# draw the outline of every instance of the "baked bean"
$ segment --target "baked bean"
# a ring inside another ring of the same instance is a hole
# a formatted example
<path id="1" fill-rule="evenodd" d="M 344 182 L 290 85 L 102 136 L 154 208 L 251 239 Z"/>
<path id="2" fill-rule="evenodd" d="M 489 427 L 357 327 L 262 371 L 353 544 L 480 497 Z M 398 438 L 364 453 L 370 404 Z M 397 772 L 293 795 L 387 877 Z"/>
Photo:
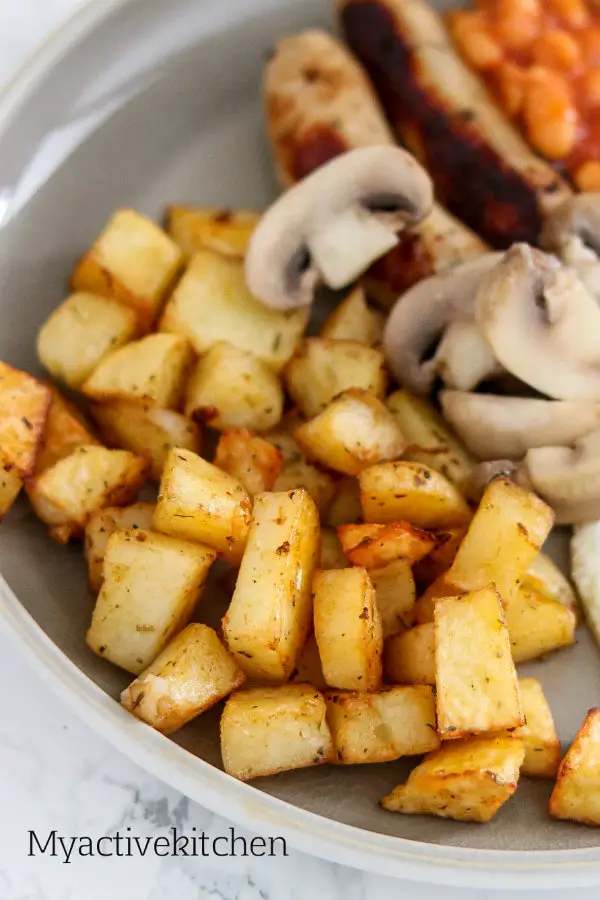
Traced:
<path id="1" fill-rule="evenodd" d="M 596 161 L 588 161 L 580 166 L 577 170 L 574 177 L 577 186 L 582 192 L 600 191 L 600 162 Z"/>
<path id="2" fill-rule="evenodd" d="M 450 15 L 448 19 L 450 30 L 461 54 L 470 65 L 474 68 L 482 70 L 495 68 L 501 63 L 503 55 L 502 48 L 489 29 L 485 15 L 479 12 L 457 12 Z"/>
<path id="3" fill-rule="evenodd" d="M 565 30 L 557 30 L 545 32 L 537 40 L 533 49 L 534 60 L 540 65 L 559 70 L 572 71 L 580 67 L 582 62 L 582 53 L 580 47 L 574 38 Z"/>
<path id="4" fill-rule="evenodd" d="M 589 108 L 600 109 L 600 68 L 594 68 L 589 71 L 582 79 L 580 87 L 585 105 Z"/>
<path id="5" fill-rule="evenodd" d="M 590 16 L 584 0 L 546 0 L 546 4 L 549 11 L 554 14 L 565 24 L 571 28 L 578 29 L 586 27 L 590 22 Z"/>
<path id="6" fill-rule="evenodd" d="M 517 116 L 521 111 L 523 107 L 527 82 L 527 72 L 523 68 L 512 62 L 504 61 L 497 70 L 497 84 L 503 109 L 511 116 Z"/>
<path id="7" fill-rule="evenodd" d="M 591 27 L 584 30 L 578 34 L 579 42 L 585 62 L 589 65 L 600 65 L 600 28 L 595 27 Z"/>
<path id="8" fill-rule="evenodd" d="M 529 139 L 534 147 L 541 153 L 550 159 L 560 159 L 566 157 L 572 150 L 576 143 L 578 118 L 576 109 L 572 101 L 567 83 L 557 72 L 538 66 L 530 68 L 524 103 L 524 117 Z"/>
<path id="9" fill-rule="evenodd" d="M 542 22 L 542 10 L 538 0 L 499 0 L 495 6 L 495 29 L 498 36 L 508 49 L 521 51 L 531 46 L 539 34 Z"/>

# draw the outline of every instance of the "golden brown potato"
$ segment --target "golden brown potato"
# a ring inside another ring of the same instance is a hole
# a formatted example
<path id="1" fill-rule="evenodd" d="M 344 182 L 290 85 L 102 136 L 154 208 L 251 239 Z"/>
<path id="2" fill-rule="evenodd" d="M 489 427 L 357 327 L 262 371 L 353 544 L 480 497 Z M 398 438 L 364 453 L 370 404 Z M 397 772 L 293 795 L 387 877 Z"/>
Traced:
<path id="1" fill-rule="evenodd" d="M 7 460 L 7 459 L 0 451 L 0 523 L 6 515 L 17 498 L 23 486 L 23 481 L 18 472 L 15 465 Z"/>
<path id="2" fill-rule="evenodd" d="M 385 641 L 384 652 L 384 670 L 387 682 L 401 684 L 422 684 L 435 685 L 436 681 L 435 672 L 435 635 L 434 624 L 432 622 L 416 626 L 405 632 L 392 636 Z"/>
<path id="3" fill-rule="evenodd" d="M 0 451 L 8 464 L 15 466 L 20 476 L 26 479 L 34 470 L 36 457 L 42 437 L 51 401 L 51 392 L 49 387 L 27 374 L 0 361 Z"/>
<path id="4" fill-rule="evenodd" d="M 53 387 L 49 385 L 51 393 L 51 402 L 42 436 L 36 457 L 34 474 L 38 475 L 72 453 L 78 447 L 98 443 L 78 409 L 70 403 Z"/>
<path id="5" fill-rule="evenodd" d="M 88 563 L 90 589 L 94 595 L 98 593 L 104 580 L 103 571 L 104 559 L 109 538 L 115 531 L 134 530 L 151 530 L 155 504 L 147 502 L 141 502 L 125 507 L 111 507 L 102 509 L 92 515 L 85 528 L 84 554 Z"/>
<path id="6" fill-rule="evenodd" d="M 147 669 L 134 680 L 121 694 L 121 704 L 136 716 L 164 734 L 171 734 L 241 686 L 246 677 L 219 639 L 215 631 L 205 625 L 194 623 L 189 625 L 171 641 Z"/>
<path id="7" fill-rule="evenodd" d="M 457 597 L 446 597 L 436 600 L 434 612 L 438 729 L 444 740 L 457 739 L 484 733 L 519 727 L 524 724 L 516 670 L 511 654 L 510 642 L 501 600 L 496 589 L 492 586 Z"/>
<path id="8" fill-rule="evenodd" d="M 574 588 L 560 569 L 546 553 L 540 552 L 534 559 L 522 581 L 523 586 L 547 598 L 561 603 L 573 611 L 579 617 L 579 602 Z"/>
<path id="9" fill-rule="evenodd" d="M 104 581 L 97 600 L 86 641 L 92 651 L 136 676 L 148 668 L 177 632 L 187 625 L 200 598 L 211 566 L 216 555 L 210 548 L 138 529 L 129 531 L 116 531 L 109 538 L 104 559 Z"/>
<path id="10" fill-rule="evenodd" d="M 336 762 L 344 764 L 374 763 L 391 761 L 405 756 L 422 754 L 437 749 L 440 745 L 440 739 L 436 731 L 435 700 L 432 687 L 420 686 L 397 686 L 386 688 L 376 693 L 340 692 L 326 691 L 327 717 L 335 748 Z"/>
<path id="11" fill-rule="evenodd" d="M 463 526 L 435 532 L 436 545 L 428 555 L 414 565 L 414 576 L 418 586 L 422 590 L 430 585 L 451 567 L 460 546 L 467 532 L 467 528 Z M 432 612 L 429 620 L 432 621 Z"/>
<path id="12" fill-rule="evenodd" d="M 235 478 L 244 486 L 250 496 L 273 490 L 283 465 L 283 455 L 271 442 L 243 428 L 225 430 L 220 437 L 214 460 L 215 465 Z"/>
<path id="13" fill-rule="evenodd" d="M 385 525 L 363 524 L 338 526 L 337 532 L 346 555 L 351 564 L 370 569 L 381 568 L 401 558 L 411 564 L 427 555 L 435 545 L 435 537 L 430 533 L 412 526 L 404 522 L 398 522 Z"/>
<path id="14" fill-rule="evenodd" d="M 314 634 L 311 634 L 300 653 L 297 659 L 296 666 L 290 680 L 292 682 L 310 684 L 321 690 L 327 687 L 324 676 L 317 643 Z"/>
<path id="15" fill-rule="evenodd" d="M 543 692 L 541 684 L 534 678 L 519 678 L 519 687 L 522 707 L 526 723 L 511 733 L 524 741 L 525 755 L 521 770 L 522 775 L 545 778 L 555 778 L 561 758 L 561 750 L 551 711 Z"/>
<path id="16" fill-rule="evenodd" d="M 577 618 L 573 611 L 555 600 L 551 600 L 522 586 L 505 606 L 505 615 L 510 638 L 512 655 L 517 664 L 542 657 L 550 652 L 575 643 L 575 630 L 577 626 Z"/>
<path id="17" fill-rule="evenodd" d="M 328 528 L 322 528 L 320 534 L 321 547 L 320 562 L 319 568 L 324 569 L 332 569 L 347 568 L 349 563 L 345 555 L 340 541 L 335 530 Z"/>
<path id="18" fill-rule="evenodd" d="M 293 433 L 303 420 L 296 411 L 292 410 L 284 416 L 277 428 L 264 435 L 282 454 L 283 460 L 283 467 L 273 487 L 276 492 L 288 491 L 300 488 L 306 490 L 314 500 L 321 516 L 326 514 L 336 490 L 336 484 L 332 475 L 317 466 L 313 465 L 306 460 L 293 437 Z"/>
<path id="19" fill-rule="evenodd" d="M 401 558 L 383 567 L 369 570 L 369 575 L 375 589 L 377 606 L 381 617 L 383 634 L 384 639 L 403 631 L 414 623 L 413 610 L 416 597 L 415 583 L 410 563 Z"/>
<path id="20" fill-rule="evenodd" d="M 75 292 L 85 292 L 116 299 L 135 309 L 142 330 L 150 330 L 164 299 L 183 265 L 183 256 L 178 246 L 155 224 L 135 211 L 123 209 L 116 212 L 91 248 L 78 263 L 71 277 L 71 289 Z"/>
<path id="21" fill-rule="evenodd" d="M 387 796 L 381 800 L 382 807 L 390 811 L 412 814 L 428 814 L 461 821 L 488 822 L 516 790 L 524 754 L 523 742 L 520 738 L 500 736 L 474 738 L 443 744 L 441 748 L 427 755 L 421 764 L 412 771 L 406 783 L 399 785 Z"/>
<path id="22" fill-rule="evenodd" d="M 84 383 L 108 353 L 122 346 L 135 337 L 138 326 L 137 315 L 133 309 L 115 300 L 88 293 L 75 293 L 68 297 L 50 316 L 39 331 L 37 342 L 38 357 L 47 370 L 57 379 L 76 389 Z"/>
<path id="23" fill-rule="evenodd" d="M 251 236 L 260 218 L 261 213 L 255 212 L 214 208 L 197 208 L 184 205 L 173 205 L 168 207 L 166 229 L 168 233 L 182 250 L 188 261 L 201 249 L 210 249 L 223 255 L 243 259 Z"/>
<path id="24" fill-rule="evenodd" d="M 331 314 L 321 329 L 320 334 L 323 339 L 354 341 L 371 346 L 380 344 L 383 336 L 384 316 L 379 312 L 370 308 L 367 303 L 365 289 L 361 286 L 356 286 L 336 308 Z"/>
<path id="25" fill-rule="evenodd" d="M 333 499 L 330 504 L 326 518 L 326 523 L 332 527 L 348 524 L 355 524 L 362 521 L 362 509 L 360 499 L 360 490 L 358 480 L 350 475 L 343 478 L 338 482 Z"/>
<path id="26" fill-rule="evenodd" d="M 306 491 L 297 490 L 286 493 L 264 493 L 255 498 L 253 517 L 232 600 L 223 622 L 223 631 L 227 645 L 240 665 L 250 676 L 274 682 L 289 680 L 311 628 L 312 602 L 311 587 L 313 575 L 319 559 L 319 522 L 317 509 Z"/>
<path id="27" fill-rule="evenodd" d="M 549 801 L 548 812 L 554 818 L 571 820 L 592 826 L 600 826 L 600 709 L 590 709 L 571 746 L 560 764 L 556 783 Z"/>
<path id="28" fill-rule="evenodd" d="M 376 603 L 375 592 L 367 571 L 360 568 L 318 570 L 313 582 L 314 616 L 314 630 L 325 679 L 328 686 L 351 690 L 375 691 L 381 686 L 383 641 L 381 621 Z"/>
<path id="29" fill-rule="evenodd" d="M 326 705 L 323 696 L 311 685 L 294 684 L 277 687 L 262 687 L 239 691 L 228 697 L 221 719 L 221 748 L 225 772 L 243 781 L 288 770 L 318 765 L 332 761 L 334 757 L 333 744 L 326 717 Z"/>

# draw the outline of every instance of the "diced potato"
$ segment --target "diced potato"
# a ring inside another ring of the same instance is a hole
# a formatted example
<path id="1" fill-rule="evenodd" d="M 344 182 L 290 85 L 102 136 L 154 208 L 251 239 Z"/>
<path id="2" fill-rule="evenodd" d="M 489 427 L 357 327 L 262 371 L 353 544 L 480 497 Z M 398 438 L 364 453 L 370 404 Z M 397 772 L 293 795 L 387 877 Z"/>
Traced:
<path id="1" fill-rule="evenodd" d="M 240 665 L 250 676 L 276 682 L 289 680 L 311 629 L 312 601 L 312 580 L 319 558 L 319 522 L 317 509 L 306 491 L 298 490 L 287 493 L 264 493 L 255 498 L 253 518 L 232 601 L 223 620 L 223 631 L 227 645 Z"/>
<path id="2" fill-rule="evenodd" d="M 116 531 L 109 538 L 104 560 L 104 581 L 98 597 L 86 639 L 91 651 L 137 676 L 150 666 L 176 633 L 187 625 L 200 598 L 215 554 L 212 549 L 139 529 L 128 531 Z"/>
<path id="3" fill-rule="evenodd" d="M 406 443 L 392 416 L 378 399 L 365 391 L 353 388 L 339 395 L 317 416 L 297 429 L 294 436 L 301 450 L 309 460 L 316 461 L 329 468 L 350 475 L 358 475 L 362 470 L 379 462 L 398 458 L 404 450 Z"/>
<path id="4" fill-rule="evenodd" d="M 284 464 L 286 465 L 303 460 L 304 458 L 293 436 L 294 431 L 305 421 L 296 409 L 290 409 L 283 417 L 277 427 L 264 436 L 266 440 L 273 444 L 282 454 Z"/>
<path id="5" fill-rule="evenodd" d="M 243 350 L 254 353 L 275 371 L 280 371 L 295 352 L 307 325 L 309 314 L 305 308 L 287 314 L 269 309 L 251 295 L 246 285 L 243 261 L 225 257 L 210 250 L 202 250 L 195 255 L 167 305 L 160 326 L 160 330 L 181 334 L 188 339 L 197 353 L 202 354 L 217 342 L 226 341 Z"/>
<path id="6" fill-rule="evenodd" d="M 173 205 L 167 209 L 167 231 L 183 252 L 188 261 L 199 251 L 206 248 L 224 255 L 243 259 L 253 232 L 260 218 L 261 213 L 236 210 L 212 208 L 203 209 L 182 205 Z"/>
<path id="7" fill-rule="evenodd" d="M 84 551 L 89 570 L 89 582 L 91 591 L 96 594 L 100 591 L 104 579 L 103 572 L 104 559 L 109 538 L 115 531 L 134 530 L 151 530 L 155 504 L 147 502 L 141 502 L 125 507 L 111 507 L 102 509 L 92 515 L 86 526 L 85 531 Z"/>
<path id="8" fill-rule="evenodd" d="M 262 687 L 236 692 L 227 699 L 221 719 L 221 748 L 225 772 L 243 781 L 284 771 L 318 765 L 332 761 L 334 757 L 333 744 L 326 717 L 326 705 L 323 696 L 311 685 L 294 684 L 274 688 Z"/>
<path id="9" fill-rule="evenodd" d="M 88 293 L 75 293 L 68 297 L 52 314 L 39 331 L 37 342 L 37 350 L 40 361 L 54 377 L 75 389 L 80 387 L 109 352 L 122 346 L 134 338 L 138 327 L 137 315 L 133 309 L 115 300 Z"/>
<path id="10" fill-rule="evenodd" d="M 346 555 L 351 564 L 370 569 L 381 568 L 399 559 L 412 564 L 427 555 L 435 545 L 435 537 L 430 533 L 404 522 L 397 522 L 386 525 L 364 524 L 338 526 L 337 532 Z"/>
<path id="11" fill-rule="evenodd" d="M 435 533 L 436 545 L 428 555 L 416 563 L 413 570 L 415 579 L 421 589 L 429 586 L 450 568 L 455 558 L 459 548 L 467 532 L 467 528 L 463 526 L 444 530 Z M 429 621 L 433 621 L 433 610 L 429 619 Z"/>
<path id="12" fill-rule="evenodd" d="M 309 493 L 315 503 L 320 514 L 326 513 L 334 495 L 336 487 L 334 479 L 329 474 L 301 458 L 295 462 L 285 463 L 273 486 L 273 490 L 279 492 L 288 491 L 296 489 L 304 489 Z"/>
<path id="13" fill-rule="evenodd" d="M 250 496 L 272 490 L 282 469 L 283 461 L 282 453 L 270 442 L 244 428 L 226 430 L 221 434 L 214 460 L 215 465 L 235 478 L 244 486 Z"/>
<path id="14" fill-rule="evenodd" d="M 320 569 L 334 569 L 347 568 L 349 563 L 345 555 L 340 541 L 334 529 L 322 528 L 320 534 L 321 542 Z"/>
<path id="15" fill-rule="evenodd" d="M 214 631 L 205 625 L 194 623 L 189 625 L 173 639 L 146 670 L 141 674 L 121 694 L 121 704 L 136 716 L 164 734 L 171 734 L 241 686 L 245 680 L 245 675 L 225 648 Z"/>
<path id="16" fill-rule="evenodd" d="M 556 783 L 549 801 L 548 812 L 554 818 L 570 820 L 593 826 L 600 826 L 600 709 L 590 709 L 570 748 L 560 764 Z"/>
<path id="17" fill-rule="evenodd" d="M 539 658 L 550 652 L 575 643 L 576 615 L 562 604 L 522 587 L 505 606 L 505 615 L 510 638 L 512 655 L 515 662 L 520 663 Z"/>
<path id="18" fill-rule="evenodd" d="M 316 574 L 313 583 L 314 615 L 314 629 L 326 683 L 333 687 L 350 690 L 376 691 L 381 685 L 383 640 L 381 621 L 376 603 L 375 591 L 366 570 L 361 568 L 321 570 Z"/>
<path id="19" fill-rule="evenodd" d="M 344 478 L 338 483 L 335 495 L 329 507 L 326 519 L 328 525 L 335 527 L 347 524 L 354 524 L 362 521 L 362 509 L 360 499 L 360 490 L 358 480 L 349 476 Z"/>
<path id="20" fill-rule="evenodd" d="M 468 523 L 473 515 L 465 500 L 454 485 L 440 473 L 429 467 L 414 462 L 396 461 L 381 464 L 364 470 L 359 477 L 362 508 L 365 522 L 389 523 L 403 520 L 420 527 L 431 529 L 443 529 Z"/>
<path id="21" fill-rule="evenodd" d="M 547 598 L 561 603 L 570 609 L 579 616 L 579 601 L 572 585 L 560 569 L 546 553 L 541 552 L 534 559 L 522 581 L 523 586 Z"/>
<path id="22" fill-rule="evenodd" d="M 202 449 L 202 440 L 200 430 L 197 424 L 174 410 L 124 402 L 114 402 L 107 404 L 93 404 L 92 414 L 99 426 L 104 441 L 111 446 L 120 447 L 148 457 L 151 462 L 151 477 L 157 481 L 161 479 L 169 451 L 173 448 L 178 447 L 200 454 Z"/>
<path id="23" fill-rule="evenodd" d="M 415 583 L 410 563 L 401 558 L 381 568 L 370 569 L 369 574 L 375 590 L 377 606 L 382 620 L 383 637 L 387 638 L 405 630 L 414 623 L 413 611 L 416 597 Z"/>
<path id="24" fill-rule="evenodd" d="M 299 655 L 297 659 L 296 666 L 290 680 L 292 682 L 310 684 L 321 690 L 327 687 L 324 676 L 317 643 L 314 634 L 311 634 Z"/>
<path id="25" fill-rule="evenodd" d="M 93 514 L 104 507 L 128 504 L 133 500 L 142 484 L 147 472 L 147 460 L 127 451 L 111 450 L 98 446 L 90 445 L 80 447 L 50 468 L 27 482 L 26 491 L 37 514 L 49 527 L 51 537 L 61 543 L 66 543 L 70 538 L 81 535 L 87 523 Z"/>
<path id="26" fill-rule="evenodd" d="M 72 453 L 77 447 L 96 444 L 98 443 L 79 411 L 70 403 L 54 388 L 50 387 L 52 398 L 36 459 L 34 473 L 38 475 Z"/>
<path id="27" fill-rule="evenodd" d="M 240 561 L 245 547 L 251 518 L 251 502 L 241 483 L 191 451 L 180 448 L 170 450 L 165 465 L 153 525 L 157 531 L 185 540 L 196 541 L 214 548 L 229 562 L 236 564 Z"/>
<path id="28" fill-rule="evenodd" d="M 543 692 L 541 684 L 534 678 L 520 678 L 519 683 L 521 702 L 525 719 L 525 724 L 513 732 L 513 736 L 522 738 L 525 750 L 525 756 L 521 770 L 522 775 L 545 778 L 555 778 L 561 758 L 561 750 L 551 711 Z"/>
<path id="29" fill-rule="evenodd" d="M 431 686 L 396 686 L 384 689 L 378 693 L 332 692 L 325 693 L 328 723 L 332 734 L 337 762 L 344 764 L 374 763 L 391 761 L 403 756 L 422 754 L 438 748 L 440 744 L 435 722 L 435 700 Z"/>
<path id="30" fill-rule="evenodd" d="M 219 342 L 209 349 L 198 361 L 189 380 L 186 393 L 185 414 L 220 430 L 231 428 L 247 428 L 254 431 L 266 431 L 276 426 L 282 416 L 284 401 L 283 389 L 278 377 L 265 363 L 252 353 L 224 342 Z"/>
<path id="31" fill-rule="evenodd" d="M 477 462 L 452 432 L 443 419 L 427 401 L 413 396 L 401 389 L 387 397 L 386 405 L 394 416 L 409 446 L 403 455 L 404 459 L 431 467 L 442 474 L 464 494 Z"/>
<path id="32" fill-rule="evenodd" d="M 23 481 L 20 476 L 14 464 L 8 461 L 6 457 L 0 452 L 0 523 L 6 515 L 17 498 L 23 485 Z"/>
<path id="33" fill-rule="evenodd" d="M 516 790 L 524 754 L 523 740 L 513 737 L 493 736 L 475 738 L 443 744 L 441 748 L 427 755 L 422 763 L 412 771 L 406 783 L 399 785 L 387 796 L 381 800 L 381 806 L 390 811 L 411 814 L 428 814 L 460 821 L 488 822 Z"/>
<path id="34" fill-rule="evenodd" d="M 501 600 L 493 586 L 456 597 L 441 598 L 436 601 L 434 613 L 438 729 L 444 740 L 457 739 L 482 733 L 519 727 L 524 724 L 516 671 L 511 654 L 510 642 Z"/>
<path id="35" fill-rule="evenodd" d="M 15 466 L 20 476 L 25 478 L 32 474 L 43 433 L 51 401 L 51 392 L 49 387 L 31 376 L 0 361 L 0 450 L 7 463 Z"/>
<path id="36" fill-rule="evenodd" d="M 82 387 L 83 393 L 102 402 L 127 401 L 162 408 L 176 408 L 180 403 L 185 379 L 191 360 L 191 350 L 186 340 L 176 335 L 153 334 L 118 349 L 106 356 Z"/>
<path id="37" fill-rule="evenodd" d="M 341 340 L 356 341 L 371 346 L 381 343 L 383 335 L 384 319 L 382 314 L 370 308 L 367 303 L 365 289 L 357 285 L 336 308 L 322 327 L 320 333 L 323 338 L 334 340 Z"/>
<path id="38" fill-rule="evenodd" d="M 384 669 L 387 682 L 401 684 L 424 684 L 435 685 L 435 634 L 433 622 L 416 626 L 405 632 L 392 636 L 385 641 L 384 652 Z"/>
<path id="39" fill-rule="evenodd" d="M 87 292 L 118 300 L 135 309 L 142 328 L 148 330 L 159 312 L 166 294 L 174 282 L 183 264 L 183 255 L 175 242 L 149 219 L 132 210 L 123 209 L 116 212 L 91 248 L 78 263 L 71 279 L 71 289 L 76 292 Z"/>
<path id="40" fill-rule="evenodd" d="M 286 367 L 283 374 L 287 392 L 305 417 L 311 418 L 317 415 L 340 393 L 351 388 L 361 389 L 380 399 L 384 399 L 387 381 L 383 352 L 354 341 L 330 340 L 313 337 L 305 340 L 299 350 Z"/>

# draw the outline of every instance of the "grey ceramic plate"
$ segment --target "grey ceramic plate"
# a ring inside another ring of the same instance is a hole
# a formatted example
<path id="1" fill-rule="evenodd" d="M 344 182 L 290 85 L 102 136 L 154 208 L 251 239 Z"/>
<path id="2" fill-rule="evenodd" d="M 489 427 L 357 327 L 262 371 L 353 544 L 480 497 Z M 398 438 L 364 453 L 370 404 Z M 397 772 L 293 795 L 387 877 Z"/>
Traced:
<path id="1" fill-rule="evenodd" d="M 127 205 L 159 218 L 167 201 L 263 207 L 276 193 L 260 110 L 259 80 L 264 56 L 276 36 L 307 26 L 329 25 L 330 0 L 133 0 L 89 4 L 38 52 L 0 100 L 0 358 L 36 372 L 34 348 L 37 326 L 65 295 L 65 278 L 115 207 Z M 346 769 L 325 766 L 242 785 L 222 773 L 217 735 L 218 712 L 205 714 L 170 741 L 125 714 L 114 701 L 128 677 L 92 655 L 83 644 L 92 606 L 80 549 L 54 546 L 23 501 L 4 523 L 0 537 L 0 610 L 3 623 L 24 643 L 34 661 L 88 721 L 139 762 L 204 805 L 266 833 L 284 833 L 300 848 L 332 859 L 388 873 L 434 881 L 514 887 L 600 882 L 600 832 L 549 820 L 544 812 L 551 785 L 526 781 L 493 822 L 485 827 L 389 814 L 378 809 L 377 800 L 407 774 L 405 763 Z M 562 741 L 568 744 L 586 712 L 600 697 L 600 658 L 588 634 L 581 631 L 578 645 L 526 670 L 541 679 L 556 715 Z M 204 602 L 203 613 L 210 621 L 219 614 L 219 597 Z"/>

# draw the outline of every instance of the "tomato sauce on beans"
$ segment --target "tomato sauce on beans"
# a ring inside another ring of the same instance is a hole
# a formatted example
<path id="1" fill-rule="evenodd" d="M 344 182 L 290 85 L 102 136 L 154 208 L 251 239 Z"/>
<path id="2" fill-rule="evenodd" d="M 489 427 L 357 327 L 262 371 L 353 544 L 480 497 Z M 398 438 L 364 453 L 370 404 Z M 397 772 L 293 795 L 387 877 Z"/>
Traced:
<path id="1" fill-rule="evenodd" d="M 469 10 L 454 10 L 447 15 L 448 27 L 458 50 L 463 58 L 484 80 L 505 112 L 517 122 L 531 145 L 540 153 L 565 168 L 581 190 L 600 190 L 600 10 L 584 0 L 478 0 L 476 8 Z"/>

